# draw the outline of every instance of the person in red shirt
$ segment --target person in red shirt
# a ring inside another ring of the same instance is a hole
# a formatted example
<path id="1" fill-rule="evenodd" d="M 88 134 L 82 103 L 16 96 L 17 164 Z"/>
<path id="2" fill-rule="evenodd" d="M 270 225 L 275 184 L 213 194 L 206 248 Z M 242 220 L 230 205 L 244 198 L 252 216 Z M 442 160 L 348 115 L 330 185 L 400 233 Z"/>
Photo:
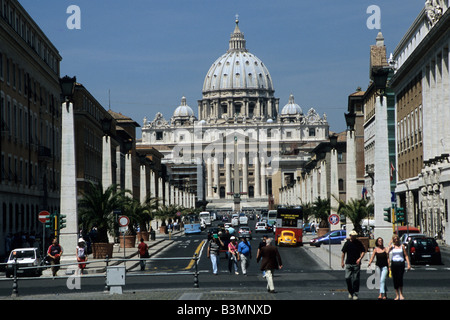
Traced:
<path id="1" fill-rule="evenodd" d="M 59 244 L 57 240 L 58 239 L 53 239 L 52 244 L 48 249 L 47 253 L 49 261 L 52 266 L 51 268 L 54 278 L 57 274 L 57 273 L 60 268 L 59 264 L 60 264 L 61 255 L 63 254 L 63 250 L 61 246 Z"/>
<path id="2" fill-rule="evenodd" d="M 138 251 L 141 259 L 144 259 L 149 257 L 148 249 L 149 249 L 148 245 L 145 243 L 143 238 L 141 238 L 140 243 L 138 246 Z M 140 260 L 140 263 L 141 271 L 145 270 L 145 260 Z"/>

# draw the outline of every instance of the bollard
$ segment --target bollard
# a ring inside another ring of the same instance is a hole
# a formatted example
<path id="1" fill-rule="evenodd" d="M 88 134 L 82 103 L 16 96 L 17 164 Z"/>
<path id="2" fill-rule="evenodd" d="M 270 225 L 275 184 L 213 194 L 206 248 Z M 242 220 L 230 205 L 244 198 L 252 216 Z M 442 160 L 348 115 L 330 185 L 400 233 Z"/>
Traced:
<path id="1" fill-rule="evenodd" d="M 107 271 L 109 263 L 109 257 L 110 256 L 106 255 L 106 259 L 105 276 L 105 282 L 104 293 L 108 293 L 109 291 L 108 281 L 107 276 Z"/>
<path id="2" fill-rule="evenodd" d="M 17 297 L 18 295 L 18 289 L 17 272 L 17 257 L 15 256 L 14 259 L 14 275 L 13 286 L 13 290 L 11 296 L 13 297 Z M 15 252 L 14 251 L 14 256 L 15 254 Z"/>
<path id="3" fill-rule="evenodd" d="M 199 288 L 198 277 L 198 255 L 196 252 L 194 258 L 195 264 L 194 281 L 194 286 L 195 288 Z"/>

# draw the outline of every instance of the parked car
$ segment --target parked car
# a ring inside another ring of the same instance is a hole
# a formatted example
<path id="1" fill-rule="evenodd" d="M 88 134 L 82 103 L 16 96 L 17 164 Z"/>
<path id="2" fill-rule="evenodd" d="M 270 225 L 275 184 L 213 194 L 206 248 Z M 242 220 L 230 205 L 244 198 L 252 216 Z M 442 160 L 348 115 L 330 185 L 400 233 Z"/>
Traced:
<path id="1" fill-rule="evenodd" d="M 346 230 L 341 229 L 343 230 L 337 230 L 331 231 L 320 237 L 317 237 L 311 240 L 310 243 L 311 246 L 315 246 L 319 247 L 322 244 L 329 244 L 331 240 L 331 244 L 339 244 L 344 240 L 346 239 Z"/>
<path id="2" fill-rule="evenodd" d="M 284 231 L 283 230 L 278 238 L 277 244 L 280 246 L 285 245 L 291 246 L 295 246 L 297 245 L 297 241 L 295 235 L 295 234 L 293 231 L 285 230 Z"/>
<path id="3" fill-rule="evenodd" d="M 267 232 L 267 223 L 265 222 L 257 222 L 255 226 L 255 232 Z"/>
<path id="4" fill-rule="evenodd" d="M 401 236 L 400 240 L 402 244 L 406 245 L 412 240 L 415 238 L 420 237 L 420 238 L 427 237 L 425 234 L 419 233 L 414 233 L 408 234 L 406 233 Z"/>
<path id="5" fill-rule="evenodd" d="M 249 227 L 245 226 L 241 226 L 239 229 L 238 233 L 239 237 L 246 237 L 251 240 L 252 238 L 251 231 Z"/>
<path id="6" fill-rule="evenodd" d="M 11 251 L 7 262 L 6 271 L 6 277 L 14 276 L 14 269 L 15 257 L 17 260 L 17 275 L 28 275 L 41 276 L 42 274 L 43 268 L 36 268 L 42 266 L 43 266 L 43 260 L 39 251 L 37 248 L 19 248 Z M 26 267 L 33 267 L 35 268 L 22 269 Z"/>
<path id="7" fill-rule="evenodd" d="M 418 237 L 410 241 L 408 245 L 409 253 L 412 264 L 416 264 L 420 262 L 427 262 L 433 264 L 442 264 L 440 249 L 435 239 L 430 237 L 421 237 L 423 238 Z"/>

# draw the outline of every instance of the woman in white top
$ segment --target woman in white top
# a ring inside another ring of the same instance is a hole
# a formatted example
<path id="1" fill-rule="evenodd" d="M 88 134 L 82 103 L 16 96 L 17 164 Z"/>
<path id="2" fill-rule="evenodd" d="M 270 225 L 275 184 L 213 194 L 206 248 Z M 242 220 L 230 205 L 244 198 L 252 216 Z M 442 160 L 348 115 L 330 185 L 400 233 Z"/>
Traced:
<path id="1" fill-rule="evenodd" d="M 77 261 L 80 262 L 78 266 L 79 266 L 79 274 L 83 275 L 83 270 L 85 269 L 86 265 L 86 263 L 81 263 L 87 261 L 87 257 L 86 244 L 84 239 L 82 238 L 80 238 L 78 242 L 78 246 L 76 248 L 76 253 Z"/>
<path id="2" fill-rule="evenodd" d="M 390 266 L 391 272 L 393 279 L 396 296 L 395 300 L 404 300 L 403 291 L 403 278 L 405 267 L 405 259 L 407 263 L 407 269 L 410 271 L 411 267 L 408 254 L 407 254 L 405 246 L 400 242 L 398 235 L 394 235 L 391 242 L 389 246 L 389 251 L 392 255 Z"/>

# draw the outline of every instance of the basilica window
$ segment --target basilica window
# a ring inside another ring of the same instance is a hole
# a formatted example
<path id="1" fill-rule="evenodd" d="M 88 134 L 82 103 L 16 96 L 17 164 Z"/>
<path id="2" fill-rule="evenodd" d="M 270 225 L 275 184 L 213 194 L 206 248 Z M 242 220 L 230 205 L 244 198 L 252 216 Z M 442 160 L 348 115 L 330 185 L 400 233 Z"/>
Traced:
<path id="1" fill-rule="evenodd" d="M 161 141 L 159 140 L 163 140 L 163 132 L 159 131 L 157 132 L 156 133 L 156 140 Z"/>
<path id="2" fill-rule="evenodd" d="M 310 137 L 314 137 L 316 134 L 315 128 L 309 128 L 309 135 Z"/>

